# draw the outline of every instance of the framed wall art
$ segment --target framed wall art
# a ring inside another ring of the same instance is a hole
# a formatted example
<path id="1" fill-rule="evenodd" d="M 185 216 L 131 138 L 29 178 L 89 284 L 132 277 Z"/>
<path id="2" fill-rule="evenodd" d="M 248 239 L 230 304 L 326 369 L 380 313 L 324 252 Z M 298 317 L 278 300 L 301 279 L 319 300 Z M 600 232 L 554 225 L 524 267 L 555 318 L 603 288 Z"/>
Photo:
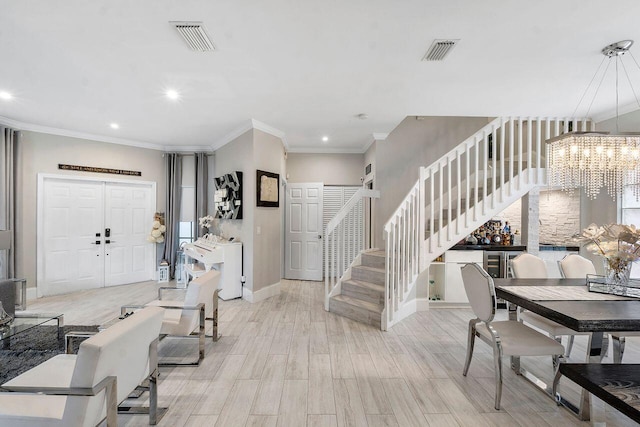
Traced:
<path id="1" fill-rule="evenodd" d="M 256 176 L 257 178 L 257 196 L 256 198 L 258 207 L 279 207 L 279 174 L 257 170 Z"/>
<path id="2" fill-rule="evenodd" d="M 242 172 L 237 171 L 214 178 L 215 186 L 214 200 L 215 218 L 228 219 L 242 219 Z"/>

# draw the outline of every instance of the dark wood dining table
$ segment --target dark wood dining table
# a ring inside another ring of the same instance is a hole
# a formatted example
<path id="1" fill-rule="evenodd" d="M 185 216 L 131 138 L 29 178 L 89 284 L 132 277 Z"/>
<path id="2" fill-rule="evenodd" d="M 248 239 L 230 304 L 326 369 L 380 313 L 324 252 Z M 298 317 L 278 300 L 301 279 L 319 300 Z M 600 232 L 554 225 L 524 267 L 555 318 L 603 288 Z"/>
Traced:
<path id="1" fill-rule="evenodd" d="M 516 306 L 529 310 L 578 332 L 590 332 L 586 361 L 590 363 L 600 363 L 608 347 L 608 332 L 640 331 L 640 299 L 601 293 L 589 292 L 585 279 L 494 279 L 496 295 L 509 303 L 509 318 L 514 321 L 517 315 Z M 512 358 L 512 367 L 534 383 L 544 389 L 553 397 L 584 419 L 588 419 L 590 410 L 585 406 L 590 403 L 589 393 L 583 390 L 579 407 L 553 394 L 548 386 L 520 367 L 519 360 Z"/>

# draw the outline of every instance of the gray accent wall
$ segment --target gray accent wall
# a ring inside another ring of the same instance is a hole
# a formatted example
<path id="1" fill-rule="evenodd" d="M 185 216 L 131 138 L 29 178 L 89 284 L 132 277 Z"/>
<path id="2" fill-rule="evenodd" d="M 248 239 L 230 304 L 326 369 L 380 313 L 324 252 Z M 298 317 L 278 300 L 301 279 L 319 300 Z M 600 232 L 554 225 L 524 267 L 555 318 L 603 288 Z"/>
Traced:
<path id="1" fill-rule="evenodd" d="M 28 287 L 36 286 L 36 245 L 37 203 L 37 173 L 45 173 L 98 178 L 148 181 L 156 182 L 156 210 L 163 211 L 165 204 L 164 164 L 161 151 L 56 135 L 21 130 L 21 138 L 18 150 L 17 209 L 17 247 L 16 258 L 18 275 L 27 279 Z M 142 171 L 142 177 L 59 170 L 58 163 Z M 149 225 L 154 218 L 149 218 Z"/>
<path id="2" fill-rule="evenodd" d="M 281 180 L 287 172 L 284 157 L 284 149 L 281 139 L 258 130 L 251 129 L 215 152 L 215 174 L 218 176 L 235 171 L 243 171 L 243 220 L 220 220 L 218 229 L 225 238 L 234 237 L 243 242 L 243 269 L 246 280 L 244 287 L 254 293 L 273 284 L 279 283 L 281 276 L 282 252 L 282 217 L 284 210 L 284 199 L 281 185 L 280 192 L 280 206 L 276 208 L 256 207 L 256 169 L 280 174 Z"/>
<path id="3" fill-rule="evenodd" d="M 325 185 L 361 185 L 361 178 L 364 177 L 364 154 L 302 153 L 288 153 L 286 164 L 287 172 L 289 175 L 289 182 L 295 183 L 314 182 L 321 182 Z"/>
<path id="4" fill-rule="evenodd" d="M 404 119 L 389 135 L 385 141 L 375 141 L 375 169 L 374 188 L 380 190 L 380 199 L 374 203 L 374 217 L 373 221 L 374 239 L 373 245 L 384 249 L 384 243 L 382 239 L 382 230 L 384 225 L 399 205 L 419 177 L 419 167 L 428 166 L 487 124 L 490 119 L 483 117 L 424 117 L 418 121 L 414 115 Z"/>

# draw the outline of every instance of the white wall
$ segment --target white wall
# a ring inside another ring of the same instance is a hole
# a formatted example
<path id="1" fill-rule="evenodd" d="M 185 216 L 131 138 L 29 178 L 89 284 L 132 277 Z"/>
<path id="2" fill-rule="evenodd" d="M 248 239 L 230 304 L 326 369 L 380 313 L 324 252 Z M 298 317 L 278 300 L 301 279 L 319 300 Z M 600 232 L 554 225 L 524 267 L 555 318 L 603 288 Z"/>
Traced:
<path id="1" fill-rule="evenodd" d="M 322 182 L 326 185 L 361 185 L 361 178 L 364 177 L 364 154 L 328 154 L 288 153 L 286 164 L 287 172 L 289 176 L 289 182 L 295 183 L 308 182 Z"/>
<path id="2" fill-rule="evenodd" d="M 255 197 L 255 169 L 253 159 L 253 130 L 249 130 L 231 142 L 222 147 L 215 152 L 215 175 L 219 176 L 236 171 L 243 172 L 243 220 L 219 220 L 216 232 L 226 238 L 234 237 L 243 243 L 243 271 L 246 278 L 245 285 L 249 290 L 253 290 L 253 233 Z M 213 185 L 211 180 L 215 177 L 210 177 L 210 184 Z"/>
<path id="3" fill-rule="evenodd" d="M 579 192 L 569 193 L 559 190 L 546 190 L 541 187 L 539 198 L 539 216 L 540 220 L 539 231 L 539 243 L 550 243 L 558 245 L 576 245 L 571 243 L 571 238 L 581 230 L 580 225 L 580 196 Z M 512 231 L 519 230 L 522 234 L 521 211 L 521 200 L 518 200 L 493 218 L 505 221 L 509 221 Z"/>
<path id="4" fill-rule="evenodd" d="M 282 217 L 284 210 L 283 188 L 280 184 L 279 193 L 280 207 L 256 207 L 256 194 L 254 190 L 253 206 L 255 210 L 253 232 L 254 246 L 253 250 L 254 262 L 254 273 L 253 292 L 280 282 L 281 276 L 282 253 L 281 249 L 283 236 L 282 227 Z M 254 153 L 255 169 L 279 174 L 282 178 L 286 173 L 283 142 L 278 138 L 258 130 L 254 130 Z"/>
<path id="5" fill-rule="evenodd" d="M 16 258 L 17 264 L 17 275 L 26 278 L 29 287 L 36 285 L 36 223 L 37 201 L 37 173 L 44 173 L 114 179 L 138 180 L 157 182 L 156 191 L 157 211 L 165 211 L 165 185 L 163 152 L 154 150 L 34 132 L 21 131 L 18 151 L 17 182 L 18 188 L 16 200 L 17 210 L 16 220 L 17 244 Z M 58 170 L 58 163 L 88 166 L 103 167 L 142 171 L 141 177 Z M 149 218 L 149 225 L 154 218 Z"/>

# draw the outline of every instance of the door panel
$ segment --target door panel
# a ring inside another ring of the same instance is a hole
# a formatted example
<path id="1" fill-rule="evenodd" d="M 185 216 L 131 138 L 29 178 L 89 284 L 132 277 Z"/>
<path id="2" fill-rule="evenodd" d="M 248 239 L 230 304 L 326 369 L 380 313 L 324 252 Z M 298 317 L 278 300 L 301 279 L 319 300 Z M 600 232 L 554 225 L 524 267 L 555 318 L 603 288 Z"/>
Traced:
<path id="1" fill-rule="evenodd" d="M 110 238 L 105 237 L 105 286 L 111 286 L 148 280 L 152 278 L 153 273 L 151 269 L 154 245 L 147 242 L 146 238 L 152 215 L 150 208 L 151 189 L 147 187 L 137 186 L 132 184 L 106 183 L 105 214 L 105 229 L 110 229 Z"/>
<path id="2" fill-rule="evenodd" d="M 322 219 L 323 183 L 297 183 L 287 185 L 285 229 L 285 277 L 289 279 L 308 280 L 322 280 Z"/>
<path id="3" fill-rule="evenodd" d="M 38 286 L 40 295 L 52 295 L 105 286 L 136 282 L 154 279 L 154 245 L 145 240 L 153 213 L 152 187 L 142 184 L 111 183 L 57 178 L 45 178 L 42 182 L 42 242 L 39 248 L 42 252 Z M 105 238 L 105 228 L 111 228 L 111 237 Z"/>
<path id="4" fill-rule="evenodd" d="M 103 287 L 104 269 L 103 259 L 104 255 L 102 245 L 95 245 L 96 238 L 95 234 L 100 232 L 103 220 L 103 184 L 69 180 L 45 180 L 43 192 L 43 227 L 43 257 L 44 261 L 43 274 L 44 283 L 37 284 L 42 287 L 42 295 L 49 295 L 99 287 Z"/>

